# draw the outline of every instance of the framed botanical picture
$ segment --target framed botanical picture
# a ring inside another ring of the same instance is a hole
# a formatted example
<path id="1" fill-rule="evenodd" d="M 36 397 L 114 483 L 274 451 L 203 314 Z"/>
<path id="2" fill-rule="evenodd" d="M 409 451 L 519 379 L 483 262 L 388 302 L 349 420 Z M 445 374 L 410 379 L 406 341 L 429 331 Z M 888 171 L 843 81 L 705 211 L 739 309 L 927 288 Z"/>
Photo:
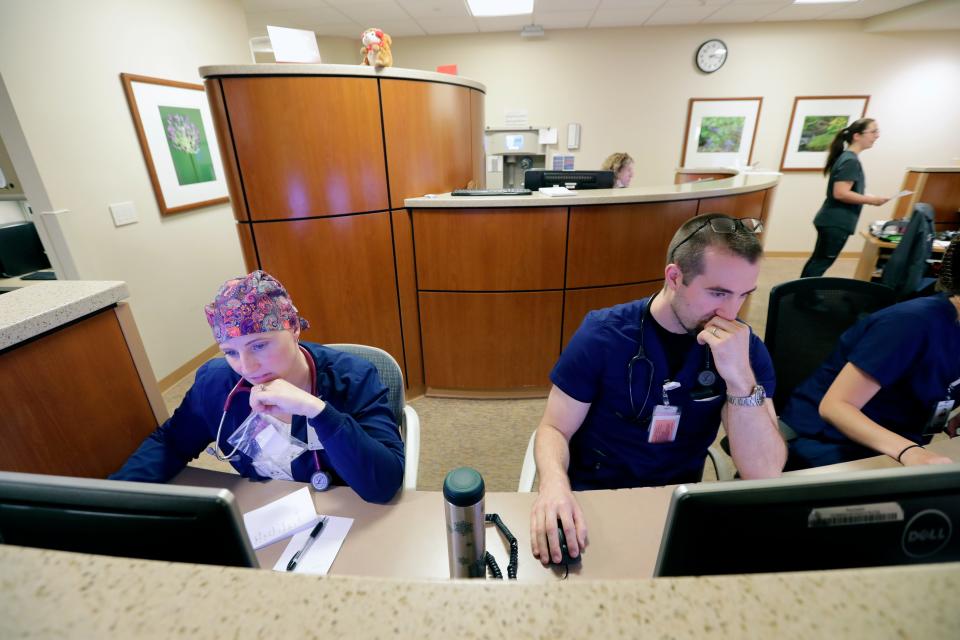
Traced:
<path id="1" fill-rule="evenodd" d="M 823 171 L 830 145 L 837 132 L 858 119 L 864 116 L 870 96 L 800 96 L 795 98 L 781 163 L 780 171 Z"/>
<path id="2" fill-rule="evenodd" d="M 681 167 L 744 167 L 751 164 L 753 149 L 762 101 L 761 97 L 741 98 L 691 98 L 689 102 L 681 163 Z"/>
<path id="3" fill-rule="evenodd" d="M 121 78 L 161 214 L 166 215 L 221 203 L 228 202 L 228 192 L 209 106 L 202 85 L 173 81 L 122 73 Z"/>

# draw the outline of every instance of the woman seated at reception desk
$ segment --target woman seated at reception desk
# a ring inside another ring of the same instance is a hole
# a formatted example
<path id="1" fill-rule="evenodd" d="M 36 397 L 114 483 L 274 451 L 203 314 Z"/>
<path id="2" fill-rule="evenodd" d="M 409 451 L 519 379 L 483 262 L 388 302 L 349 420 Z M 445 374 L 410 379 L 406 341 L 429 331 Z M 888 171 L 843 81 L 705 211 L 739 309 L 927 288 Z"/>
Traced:
<path id="1" fill-rule="evenodd" d="M 388 502 L 401 486 L 404 470 L 404 449 L 395 418 L 388 404 L 388 393 L 373 365 L 362 359 L 313 343 L 299 342 L 300 330 L 308 327 L 279 281 L 261 270 L 223 283 L 214 300 L 205 308 L 207 320 L 225 357 L 212 360 L 198 370 L 195 382 L 174 415 L 145 440 L 112 479 L 155 482 L 168 482 L 213 441 L 212 455 L 231 463 L 242 476 L 250 478 L 308 481 L 319 491 L 335 484 L 351 486 L 365 501 Z"/>

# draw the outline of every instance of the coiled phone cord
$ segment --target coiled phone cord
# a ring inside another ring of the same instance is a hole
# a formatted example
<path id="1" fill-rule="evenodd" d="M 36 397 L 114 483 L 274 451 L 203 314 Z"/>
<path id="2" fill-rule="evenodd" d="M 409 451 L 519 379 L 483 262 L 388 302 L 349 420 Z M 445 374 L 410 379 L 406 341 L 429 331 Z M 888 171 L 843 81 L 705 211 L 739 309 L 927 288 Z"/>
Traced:
<path id="1" fill-rule="evenodd" d="M 510 545 L 510 560 L 507 569 L 508 578 L 512 580 L 517 580 L 518 558 L 518 542 L 509 529 L 504 523 L 498 514 L 492 513 L 485 516 L 486 522 L 492 522 L 504 536 Z M 495 559 L 488 550 L 485 554 L 485 562 L 494 579 L 503 579 L 502 573 Z"/>

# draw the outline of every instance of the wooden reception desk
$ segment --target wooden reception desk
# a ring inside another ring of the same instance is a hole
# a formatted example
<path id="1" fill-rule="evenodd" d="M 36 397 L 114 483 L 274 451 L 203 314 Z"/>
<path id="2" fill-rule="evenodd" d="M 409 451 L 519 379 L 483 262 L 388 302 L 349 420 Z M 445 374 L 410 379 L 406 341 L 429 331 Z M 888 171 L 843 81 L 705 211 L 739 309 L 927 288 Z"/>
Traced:
<path id="1" fill-rule="evenodd" d="M 695 214 L 714 211 L 766 218 L 778 175 L 743 175 L 697 183 L 592 191 L 570 198 L 453 198 L 445 194 L 458 187 L 484 185 L 484 85 L 452 75 L 393 68 L 381 70 L 349 65 L 266 65 L 202 67 L 247 269 L 261 268 L 281 279 L 312 326 L 304 335 L 306 340 L 370 344 L 390 352 L 403 368 L 408 397 L 425 392 L 506 396 L 545 393 L 551 366 L 587 311 L 646 295 L 659 288 L 666 245 L 679 224 Z"/>
<path id="2" fill-rule="evenodd" d="M 767 220 L 779 174 L 744 174 L 725 179 L 650 187 L 586 191 L 571 197 L 553 198 L 538 194 L 508 197 L 455 197 L 448 194 L 406 199 L 410 229 L 415 246 L 415 269 L 424 379 L 428 394 L 489 397 L 496 396 L 544 395 L 549 387 L 548 374 L 560 353 L 588 311 L 643 297 L 661 289 L 667 245 L 680 224 L 697 214 L 716 212 Z"/>

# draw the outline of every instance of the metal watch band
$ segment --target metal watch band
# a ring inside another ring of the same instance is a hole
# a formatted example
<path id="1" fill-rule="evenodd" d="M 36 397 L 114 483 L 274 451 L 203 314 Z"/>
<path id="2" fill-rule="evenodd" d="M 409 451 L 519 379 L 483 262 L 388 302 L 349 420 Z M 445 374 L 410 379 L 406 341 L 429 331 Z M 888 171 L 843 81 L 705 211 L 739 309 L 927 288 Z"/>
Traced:
<path id="1" fill-rule="evenodd" d="M 749 395 L 745 396 L 734 396 L 727 393 L 727 402 L 733 405 L 738 406 L 758 407 L 763 405 L 766 397 L 763 385 L 755 385 Z"/>

